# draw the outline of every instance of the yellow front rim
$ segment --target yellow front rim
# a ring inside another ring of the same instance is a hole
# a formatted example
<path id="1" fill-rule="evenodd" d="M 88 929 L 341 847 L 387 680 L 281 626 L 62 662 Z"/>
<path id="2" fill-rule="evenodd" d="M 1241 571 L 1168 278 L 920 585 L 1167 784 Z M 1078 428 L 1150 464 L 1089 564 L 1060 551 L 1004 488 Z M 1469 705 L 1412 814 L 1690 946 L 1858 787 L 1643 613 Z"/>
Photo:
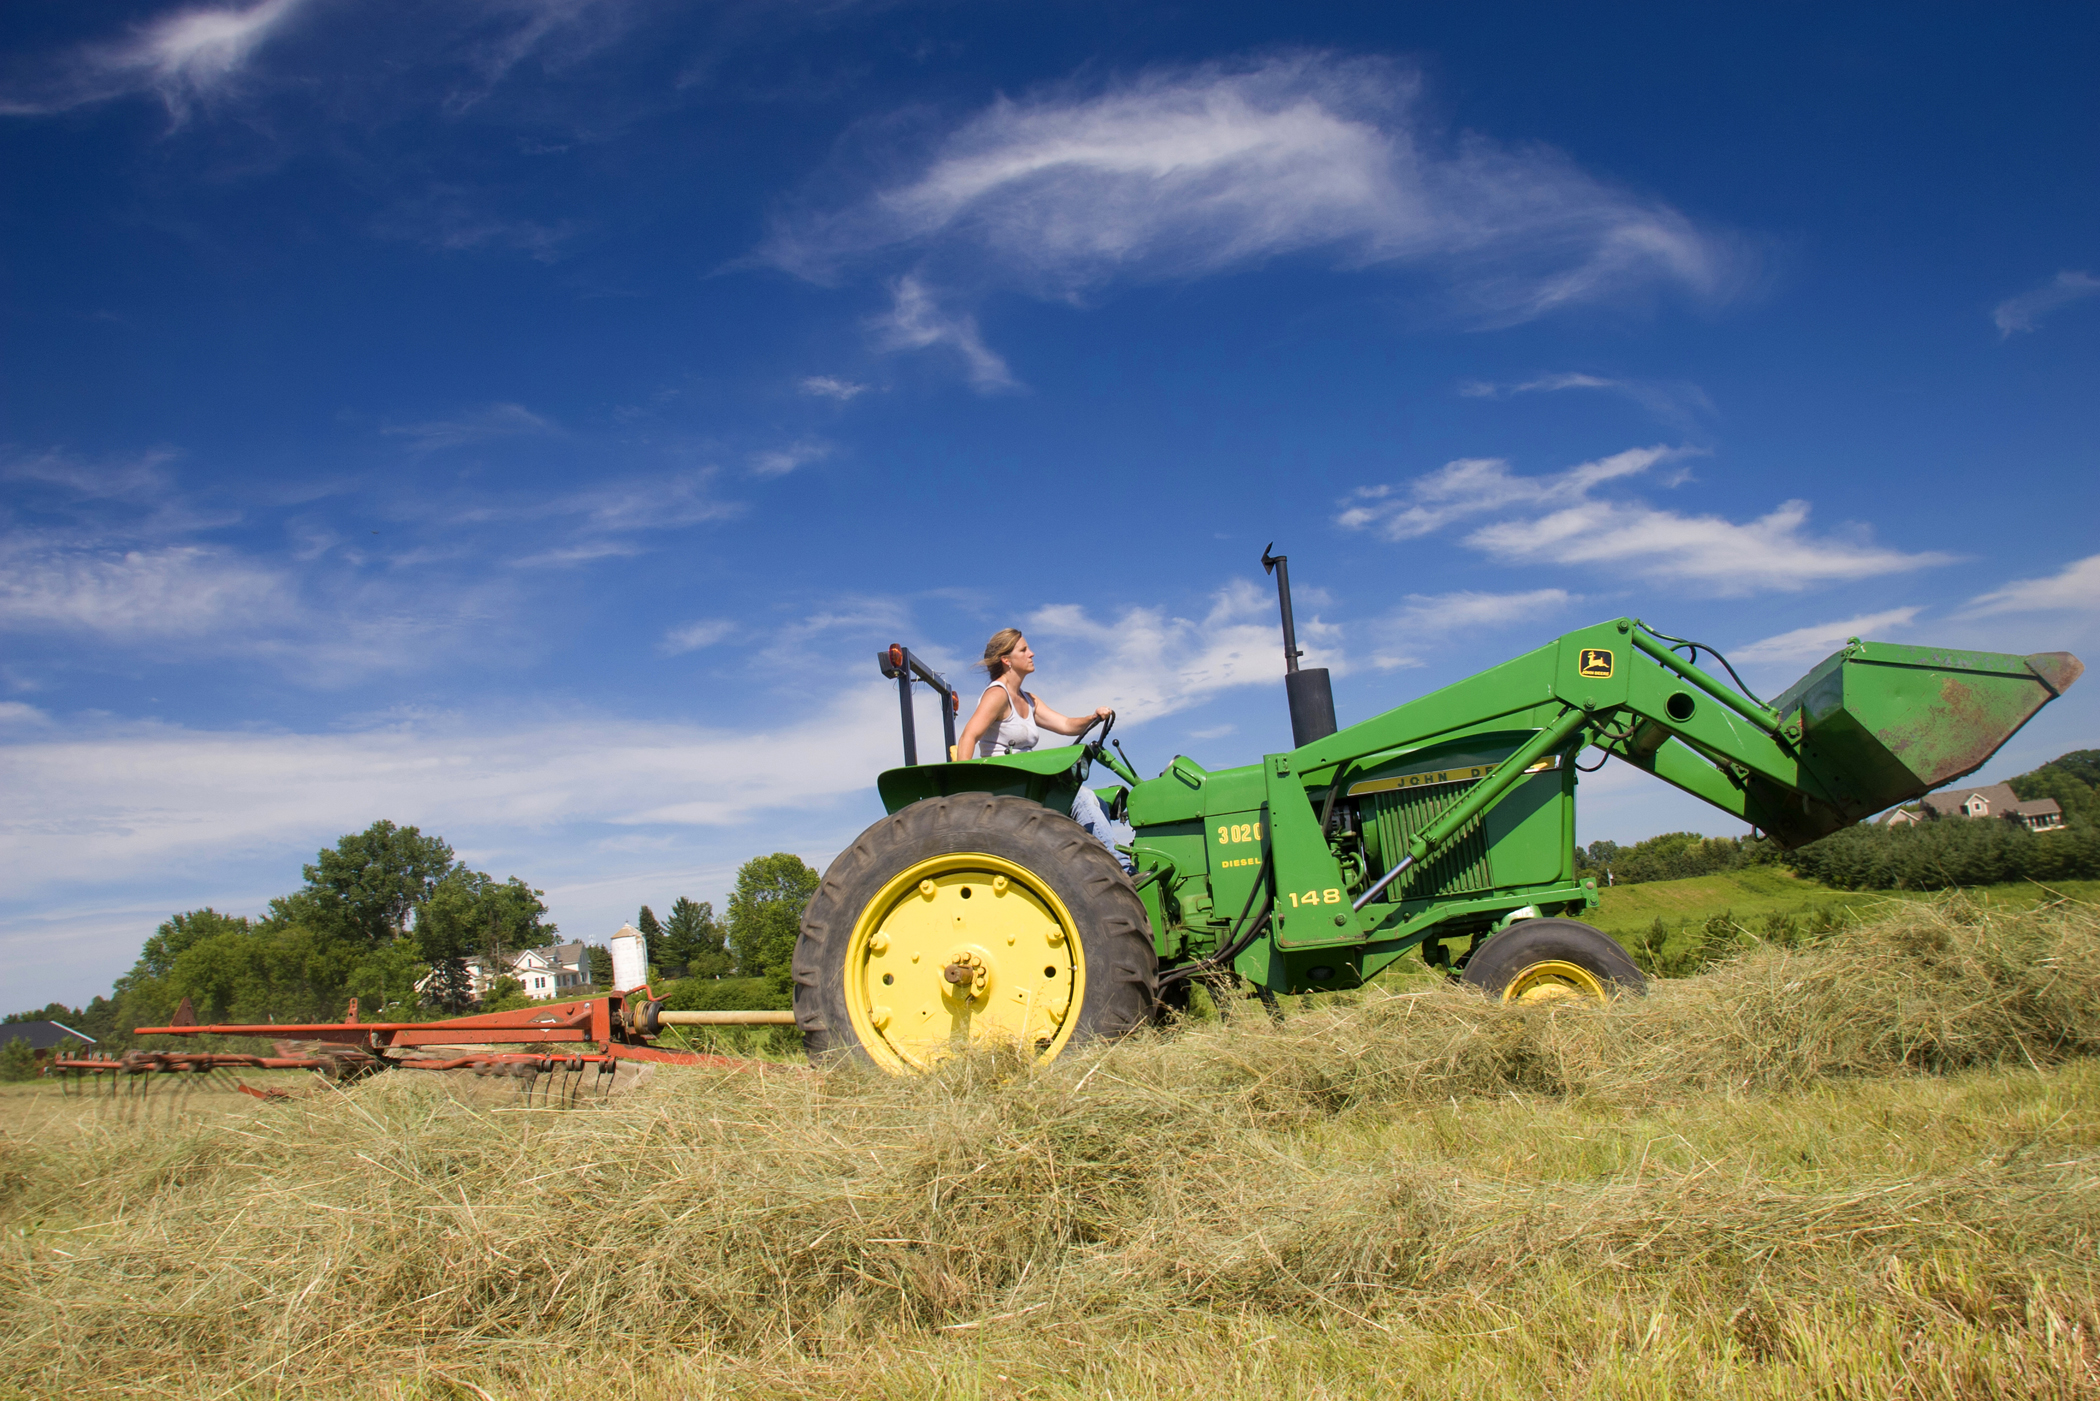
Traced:
<path id="1" fill-rule="evenodd" d="M 1008 1042 L 1040 1062 L 1054 1057 L 1070 1041 L 1084 997 L 1085 968 L 1075 921 L 1054 892 L 1028 869 L 985 853 L 956 853 L 919 862 L 894 876 L 862 910 L 849 940 L 845 965 L 845 996 L 857 1038 L 877 1063 L 894 1072 L 922 1070 L 970 1043 Z"/>
<path id="2" fill-rule="evenodd" d="M 1515 975 L 1503 992 L 1502 1000 L 1506 1003 L 1540 1004 L 1569 999 L 1588 999 L 1601 1003 L 1609 1001 L 1610 990 L 1606 982 L 1592 972 L 1573 963 L 1561 960 L 1544 960 L 1525 966 Z"/>

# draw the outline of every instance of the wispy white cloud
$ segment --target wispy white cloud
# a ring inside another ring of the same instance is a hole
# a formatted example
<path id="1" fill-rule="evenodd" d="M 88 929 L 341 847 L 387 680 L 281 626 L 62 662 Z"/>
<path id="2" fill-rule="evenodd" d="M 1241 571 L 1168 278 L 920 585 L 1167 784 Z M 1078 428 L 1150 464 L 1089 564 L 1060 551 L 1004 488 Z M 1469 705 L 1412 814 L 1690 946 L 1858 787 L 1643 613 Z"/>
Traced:
<path id="1" fill-rule="evenodd" d="M 178 456 L 172 450 L 160 449 L 109 460 L 93 461 L 56 449 L 30 454 L 10 454 L 0 466 L 0 477 L 55 487 L 77 499 L 157 504 L 170 493 L 171 477 L 166 467 Z"/>
<path id="2" fill-rule="evenodd" d="M 1765 638 L 1734 650 L 1733 660 L 1746 663 L 1783 662 L 1806 663 L 1818 661 L 1843 646 L 1853 636 L 1872 641 L 1907 629 L 1921 609 L 1916 606 L 1906 606 L 1828 623 L 1809 625 Z"/>
<path id="3" fill-rule="evenodd" d="M 1691 450 L 1659 445 L 1647 448 L 1631 449 L 1545 476 L 1523 477 L 1512 473 L 1505 459 L 1459 458 L 1403 487 L 1381 485 L 1357 489 L 1336 522 L 1346 528 L 1371 530 L 1388 540 L 1397 541 L 1425 535 L 1466 519 L 1486 514 L 1536 510 L 1585 501 L 1595 486 L 1644 473 L 1657 464 L 1688 456 Z"/>
<path id="4" fill-rule="evenodd" d="M 712 489 L 718 473 L 711 467 L 656 477 L 631 478 L 555 499 L 548 508 L 550 513 L 580 515 L 594 528 L 612 531 L 638 531 L 676 528 L 735 517 L 745 509 L 742 503 L 721 500 Z"/>
<path id="5" fill-rule="evenodd" d="M 0 782 L 10 794 L 13 816 L 0 829 L 0 868 L 35 875 L 34 884 L 96 879 L 97 869 L 168 869 L 196 855 L 288 846 L 307 851 L 380 815 L 486 841 L 495 829 L 542 829 L 563 824 L 723 826 L 763 810 L 820 804 L 867 786 L 896 746 L 894 691 L 877 682 L 854 686 L 821 711 L 756 731 L 637 721 L 597 714 L 500 721 L 488 716 L 412 717 L 347 732 L 299 733 L 197 730 L 161 724 L 71 725 L 0 748 Z"/>
<path id="6" fill-rule="evenodd" d="M 833 376 L 809 376 L 800 381 L 801 392 L 812 397 L 830 398 L 842 402 L 847 402 L 868 391 L 869 385 Z"/>
<path id="7" fill-rule="evenodd" d="M 1293 253 L 1322 252 L 1341 267 L 1408 266 L 1432 270 L 1450 285 L 1467 316 L 1482 324 L 1511 324 L 1567 306 L 1667 287 L 1710 302 L 1733 294 L 1746 264 L 1740 248 L 1661 202 L 1614 187 L 1541 146 L 1506 146 L 1477 135 L 1448 140 L 1421 111 L 1419 74 L 1394 62 L 1304 52 L 1226 64 L 1161 69 L 1090 91 L 1071 86 L 993 105 L 948 134 L 920 167 L 846 208 L 782 218 L 760 256 L 807 277 L 829 281 L 871 257 L 900 252 L 937 261 L 959 284 L 1016 286 L 1035 295 L 1075 300 L 1115 282 L 1178 279 L 1227 272 Z"/>
<path id="8" fill-rule="evenodd" d="M 472 0 L 464 6 L 470 24 L 461 50 L 474 78 L 453 90 L 447 98 L 446 106 L 457 113 L 480 103 L 517 66 L 537 54 L 547 68 L 564 68 L 622 38 L 645 7 L 634 0 Z"/>
<path id="9" fill-rule="evenodd" d="M 1786 501 L 1765 516 L 1741 524 L 1713 515 L 1690 516 L 1633 502 L 1590 501 L 1532 521 L 1502 523 L 1480 528 L 1466 542 L 1499 560 L 1535 564 L 1596 564 L 1617 567 L 1636 576 L 1694 584 L 1717 596 L 1739 596 L 1761 591 L 1796 591 L 1826 583 L 1876 577 L 1953 562 L 1953 556 L 1934 552 L 1906 553 L 1874 545 L 1862 531 L 1822 536 L 1807 532 L 1808 502 Z"/>
<path id="10" fill-rule="evenodd" d="M 351 573 L 298 571 L 221 546 L 164 545 L 121 551 L 76 547 L 18 533 L 0 543 L 0 633 L 62 637 L 71 645 L 106 648 L 135 661 L 172 662 L 236 657 L 274 667 L 306 684 L 324 688 L 427 666 L 437 657 L 469 654 L 498 626 L 501 588 L 487 583 L 468 583 L 433 593 L 406 581 L 372 581 Z"/>
<path id="11" fill-rule="evenodd" d="M 2084 271 L 2060 271 L 2054 279 L 2040 287 L 2007 299 L 1993 308 L 1992 319 L 2004 340 L 2016 332 L 2033 332 L 2045 315 L 2100 292 L 2100 279 Z"/>
<path id="12" fill-rule="evenodd" d="M 892 307 L 870 323 L 881 348 L 893 350 L 917 350 L 946 345 L 962 356 L 969 381 L 981 394 L 1017 386 L 1004 359 L 985 345 L 973 315 L 945 313 L 918 277 L 909 275 L 898 279 L 891 285 Z"/>
<path id="13" fill-rule="evenodd" d="M 585 226 L 572 219 L 548 221 L 497 211 L 497 197 L 455 186 L 441 186 L 398 201 L 373 221 L 373 231 L 383 237 L 454 252 L 484 250 L 518 252 L 542 264 L 559 261 Z"/>
<path id="14" fill-rule="evenodd" d="M 250 65 L 259 49 L 309 5 L 309 0 L 259 0 L 255 4 L 190 7 L 161 16 L 119 41 L 88 45 L 49 63 L 40 79 L 0 91 L 0 113 L 26 115 L 49 113 L 136 93 L 154 93 L 178 120 L 195 104 L 226 92 Z"/>
<path id="15" fill-rule="evenodd" d="M 121 552 L 39 548 L 18 538 L 0 554 L 0 629 L 81 631 L 120 641 L 184 639 L 281 623 L 296 606 L 282 574 L 229 552 L 190 545 Z"/>
<path id="16" fill-rule="evenodd" d="M 411 450 L 422 453 L 500 439 L 547 435 L 558 431 L 550 421 L 516 403 L 494 403 L 448 419 L 382 427 L 382 434 L 404 438 Z"/>
<path id="17" fill-rule="evenodd" d="M 601 538 L 584 539 L 565 544 L 560 544 L 519 556 L 509 562 L 513 568 L 525 569 L 565 568 L 588 564 L 607 559 L 635 558 L 648 553 L 648 546 L 631 538 Z"/>
<path id="18" fill-rule="evenodd" d="M 1582 389 L 1607 391 L 1629 398 L 1662 421 L 1681 428 L 1691 427 L 1699 418 L 1713 414 L 1712 400 L 1697 385 L 1598 376 L 1581 372 L 1563 372 L 1537 376 L 1529 380 L 1505 384 L 1474 380 L 1460 382 L 1457 390 L 1463 397 L 1497 399 L 1520 395 Z"/>
<path id="19" fill-rule="evenodd" d="M 15 727 L 46 727 L 52 723 L 51 718 L 46 712 L 22 702 L 0 702 L 0 726 Z"/>
<path id="20" fill-rule="evenodd" d="M 2079 612 L 2100 614 L 2100 553 L 2070 563 L 2053 576 L 2016 581 L 1972 600 L 1962 612 L 1965 617 L 2031 612 Z"/>
<path id="21" fill-rule="evenodd" d="M 1440 640 L 1454 633 L 1474 633 L 1526 623 L 1542 624 L 1578 600 L 1564 589 L 1546 588 L 1506 593 L 1459 591 L 1433 595 L 1408 594 L 1400 608 L 1366 626 L 1365 631 L 1375 640 L 1369 662 L 1381 671 L 1424 664 L 1412 649 L 1425 640 Z"/>
<path id="22" fill-rule="evenodd" d="M 659 650 L 664 656 L 677 655 L 711 646 L 733 635 L 738 629 L 738 623 L 727 619 L 702 619 L 667 630 Z"/>
<path id="23" fill-rule="evenodd" d="M 834 451 L 830 444 L 817 439 L 802 439 L 784 446 L 755 453 L 750 457 L 750 469 L 754 476 L 772 477 L 785 475 L 808 463 L 824 460 Z"/>
<path id="24" fill-rule="evenodd" d="M 1040 608 L 1026 618 L 1023 628 L 1042 661 L 1045 698 L 1054 708 L 1068 714 L 1107 704 L 1132 719 L 1150 721 L 1193 707 L 1229 688 L 1275 682 L 1282 665 L 1282 639 L 1273 596 L 1250 581 L 1239 580 L 1218 591 L 1202 619 L 1177 618 L 1158 608 L 1128 608 L 1112 622 L 1098 622 L 1075 604 Z M 1347 674 L 1338 628 L 1316 617 L 1298 620 L 1298 639 L 1307 654 L 1303 664 Z M 1058 654 L 1079 656 L 1076 670 Z"/>
<path id="25" fill-rule="evenodd" d="M 135 94 L 157 95 L 179 124 L 195 107 L 236 97 L 261 67 L 264 49 L 306 15 L 327 10 L 340 22 L 371 28 L 371 7 L 324 6 L 315 0 L 256 0 L 246 4 L 209 3 L 178 8 L 135 27 L 122 37 L 87 42 L 60 54 L 41 56 L 14 81 L 0 88 L 0 114 L 46 114 Z M 652 6 L 645 0 L 457 0 L 414 8 L 414 48 L 391 56 L 384 66 L 396 74 L 416 68 L 424 86 L 419 101 L 434 91 L 455 114 L 481 102 L 519 65 L 536 56 L 545 71 L 565 68 L 623 38 Z"/>
<path id="26" fill-rule="evenodd" d="M 1630 450 L 1542 477 L 1517 477 L 1503 459 L 1460 459 L 1407 485 L 1359 488 L 1336 519 L 1345 528 L 1367 529 L 1398 542 L 1490 515 L 1500 518 L 1469 529 L 1463 544 L 1502 562 L 1541 565 L 1591 564 L 1646 578 L 1678 581 L 1722 597 L 1765 591 L 1791 591 L 1831 582 L 1881 576 L 1951 562 L 1952 556 L 1936 553 L 1906 553 L 1875 545 L 1862 528 L 1822 535 L 1808 532 L 1809 504 L 1790 500 L 1750 523 L 1664 510 L 1633 498 L 1600 498 L 1598 490 L 1642 475 L 1657 464 L 1685 455 L 1685 450 L 1655 447 Z"/>
<path id="27" fill-rule="evenodd" d="M 236 523 L 242 516 L 237 508 L 203 504 L 178 490 L 171 466 L 181 455 L 168 448 L 91 459 L 59 447 L 32 453 L 0 452 L 0 480 L 9 483 L 10 528 L 0 543 L 0 552 L 33 542 L 38 549 L 106 550 L 120 554 L 131 549 L 177 541 L 197 532 Z M 30 529 L 32 520 L 44 528 Z"/>

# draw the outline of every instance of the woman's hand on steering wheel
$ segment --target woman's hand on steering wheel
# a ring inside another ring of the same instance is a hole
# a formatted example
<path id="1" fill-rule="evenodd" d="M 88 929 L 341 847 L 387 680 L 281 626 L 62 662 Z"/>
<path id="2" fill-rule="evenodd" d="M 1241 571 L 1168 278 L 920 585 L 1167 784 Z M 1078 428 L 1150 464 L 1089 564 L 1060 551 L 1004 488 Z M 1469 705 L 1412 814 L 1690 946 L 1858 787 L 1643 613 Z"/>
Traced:
<path id="1" fill-rule="evenodd" d="M 1100 707 L 1074 738 L 1072 744 L 1078 745 L 1086 741 L 1086 737 L 1097 724 L 1104 726 L 1099 739 L 1095 743 L 1104 745 L 1115 722 L 1115 711 L 1106 707 Z"/>

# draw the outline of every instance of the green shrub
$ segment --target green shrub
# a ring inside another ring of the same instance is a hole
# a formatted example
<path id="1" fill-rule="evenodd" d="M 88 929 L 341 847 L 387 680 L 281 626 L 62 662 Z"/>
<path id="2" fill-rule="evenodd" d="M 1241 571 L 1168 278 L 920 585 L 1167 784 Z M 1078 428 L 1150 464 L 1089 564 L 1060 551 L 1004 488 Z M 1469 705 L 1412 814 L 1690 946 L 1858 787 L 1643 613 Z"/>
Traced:
<path id="1" fill-rule="evenodd" d="M 9 1038 L 0 1050 L 0 1081 L 17 1082 L 30 1080 L 37 1076 L 39 1069 L 32 1050 L 27 1040 L 18 1036 Z"/>
<path id="2" fill-rule="evenodd" d="M 1626 847 L 1604 839 L 1576 849 L 1576 868 L 1608 877 L 1613 884 L 1630 884 L 1691 878 L 1771 863 L 1778 855 L 1776 845 L 1758 836 L 1708 838 L 1693 832 L 1666 833 Z"/>
<path id="3" fill-rule="evenodd" d="M 1902 825 L 1871 824 L 1851 827 L 1786 854 L 1781 861 L 1796 873 L 1838 889 L 1887 889 L 1932 890 L 2026 880 L 2049 881 L 2100 878 L 2100 830 L 2083 824 L 2040 834 L 2013 822 L 1988 818 L 1943 818 Z"/>

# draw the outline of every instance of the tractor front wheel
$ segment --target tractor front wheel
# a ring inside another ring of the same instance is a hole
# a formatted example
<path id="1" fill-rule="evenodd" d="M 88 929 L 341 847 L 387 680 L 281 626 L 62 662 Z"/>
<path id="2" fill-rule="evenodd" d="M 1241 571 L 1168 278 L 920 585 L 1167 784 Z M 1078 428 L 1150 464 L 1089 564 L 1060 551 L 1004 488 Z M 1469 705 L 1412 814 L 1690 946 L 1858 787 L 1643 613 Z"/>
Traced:
<path id="1" fill-rule="evenodd" d="M 1464 965 L 1463 980 L 1506 1003 L 1536 1005 L 1570 998 L 1605 1003 L 1617 994 L 1644 995 L 1647 982 L 1636 964 L 1613 939 L 1591 926 L 1565 917 L 1518 920 L 1480 946 Z"/>
<path id="2" fill-rule="evenodd" d="M 963 1046 L 1004 1042 L 1040 1063 L 1089 1040 L 1120 1035 L 1148 1021 L 1158 982 L 1152 935 L 1142 903 L 1111 853 L 1067 817 L 1021 798 L 973 794 L 922 800 L 875 824 L 833 862 L 805 912 L 793 962 L 796 1018 L 812 1061 L 855 1056 L 897 1074 L 921 1071 Z"/>

